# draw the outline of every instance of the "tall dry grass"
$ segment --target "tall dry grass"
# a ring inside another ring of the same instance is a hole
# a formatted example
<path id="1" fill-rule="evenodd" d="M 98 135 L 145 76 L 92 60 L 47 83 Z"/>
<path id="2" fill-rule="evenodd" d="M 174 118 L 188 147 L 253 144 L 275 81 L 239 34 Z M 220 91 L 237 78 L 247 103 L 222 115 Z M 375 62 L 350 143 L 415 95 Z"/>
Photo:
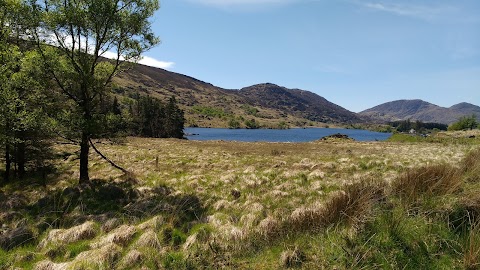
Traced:
<path id="1" fill-rule="evenodd" d="M 471 183 L 480 182 L 480 148 L 479 148 L 468 153 L 463 160 L 461 169 L 466 176 L 466 181 Z"/>
<path id="2" fill-rule="evenodd" d="M 289 216 L 285 217 L 280 221 L 271 217 L 268 217 L 261 221 L 258 227 L 258 232 L 262 238 L 270 241 L 288 235 L 305 232 L 317 232 L 330 226 L 340 224 L 355 225 L 363 222 L 373 209 L 374 205 L 385 198 L 384 188 L 383 184 L 369 180 L 365 180 L 351 184 L 345 185 L 341 191 L 335 193 L 323 204 L 319 204 L 309 207 L 301 207 L 294 210 Z"/>
<path id="3" fill-rule="evenodd" d="M 470 270 L 480 269 L 480 222 L 475 223 L 469 231 L 468 237 L 466 243 L 464 247 L 464 251 L 463 262 L 465 269 Z"/>
<path id="4" fill-rule="evenodd" d="M 430 196 L 451 194 L 459 190 L 462 184 L 462 177 L 459 170 L 449 165 L 444 164 L 442 165 L 430 165 L 408 170 L 402 174 L 392 182 L 392 193 L 399 196 L 399 197 L 408 201 L 413 201 L 423 196 Z"/>

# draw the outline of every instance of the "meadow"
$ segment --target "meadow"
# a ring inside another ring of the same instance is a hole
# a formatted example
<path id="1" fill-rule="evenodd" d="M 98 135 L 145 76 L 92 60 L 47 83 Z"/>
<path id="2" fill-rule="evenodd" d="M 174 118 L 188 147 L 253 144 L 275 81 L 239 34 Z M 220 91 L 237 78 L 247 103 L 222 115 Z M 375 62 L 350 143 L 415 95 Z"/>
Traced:
<path id="1" fill-rule="evenodd" d="M 103 153 L 130 172 L 126 175 L 112 167 L 92 151 L 90 161 L 91 185 L 78 186 L 78 148 L 67 145 L 57 145 L 56 169 L 47 176 L 46 187 L 39 176 L 2 186 L 0 190 L 0 219 L 4 236 L 0 241 L 0 269 L 277 269 L 288 268 L 311 269 L 480 269 L 480 135 L 447 132 L 438 134 L 431 138 L 412 138 L 399 135 L 386 142 L 358 142 L 340 139 L 302 143 L 251 143 L 216 141 L 193 141 L 170 139 L 127 138 L 118 143 L 98 141 L 97 146 Z M 13 237 L 15 230 L 23 230 L 25 236 L 19 240 Z"/>

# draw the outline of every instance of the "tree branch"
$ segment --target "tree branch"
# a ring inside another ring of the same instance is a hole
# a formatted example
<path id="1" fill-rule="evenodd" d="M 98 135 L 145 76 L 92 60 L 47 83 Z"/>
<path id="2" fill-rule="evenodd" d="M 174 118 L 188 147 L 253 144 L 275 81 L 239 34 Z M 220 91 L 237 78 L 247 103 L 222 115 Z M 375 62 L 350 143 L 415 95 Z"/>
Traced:
<path id="1" fill-rule="evenodd" d="M 123 168 L 119 166 L 112 161 L 107 157 L 100 152 L 95 146 L 91 139 L 89 139 L 90 144 L 97 154 L 100 155 L 100 156 L 114 167 L 117 169 L 121 170 L 123 173 L 127 174 L 131 174 L 130 172 Z"/>

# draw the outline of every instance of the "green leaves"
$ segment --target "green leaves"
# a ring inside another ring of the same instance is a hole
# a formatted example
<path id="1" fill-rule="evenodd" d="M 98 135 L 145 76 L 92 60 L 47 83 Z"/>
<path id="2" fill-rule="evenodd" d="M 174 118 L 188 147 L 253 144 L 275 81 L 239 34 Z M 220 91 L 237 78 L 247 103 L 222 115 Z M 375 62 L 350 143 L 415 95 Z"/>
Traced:
<path id="1" fill-rule="evenodd" d="M 470 129 L 471 130 L 477 128 L 478 128 L 479 124 L 475 115 L 470 115 L 472 116 L 465 116 L 461 117 L 458 121 L 452 124 L 448 127 L 448 130 L 453 130 L 451 131 L 460 130 L 466 130 Z"/>

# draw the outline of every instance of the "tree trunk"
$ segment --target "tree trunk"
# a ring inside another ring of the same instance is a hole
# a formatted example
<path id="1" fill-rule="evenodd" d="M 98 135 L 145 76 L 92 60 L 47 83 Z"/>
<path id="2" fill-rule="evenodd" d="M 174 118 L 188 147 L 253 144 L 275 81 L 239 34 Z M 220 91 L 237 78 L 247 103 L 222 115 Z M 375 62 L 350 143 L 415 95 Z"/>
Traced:
<path id="1" fill-rule="evenodd" d="M 79 184 L 81 184 L 89 182 L 88 160 L 89 152 L 89 137 L 88 133 L 84 131 L 83 133 L 82 131 L 82 139 L 80 145 L 80 175 Z"/>
<path id="2" fill-rule="evenodd" d="M 5 174 L 4 179 L 5 183 L 8 183 L 10 179 L 11 162 L 10 151 L 10 146 L 8 142 L 6 142 L 5 147 L 5 163 L 6 165 L 5 170 Z"/>
<path id="3" fill-rule="evenodd" d="M 16 151 L 16 158 L 15 158 L 18 168 L 18 175 L 20 179 L 24 179 L 23 178 L 25 174 L 25 153 L 26 149 L 25 146 L 25 142 L 21 142 L 19 143 L 18 143 Z"/>

